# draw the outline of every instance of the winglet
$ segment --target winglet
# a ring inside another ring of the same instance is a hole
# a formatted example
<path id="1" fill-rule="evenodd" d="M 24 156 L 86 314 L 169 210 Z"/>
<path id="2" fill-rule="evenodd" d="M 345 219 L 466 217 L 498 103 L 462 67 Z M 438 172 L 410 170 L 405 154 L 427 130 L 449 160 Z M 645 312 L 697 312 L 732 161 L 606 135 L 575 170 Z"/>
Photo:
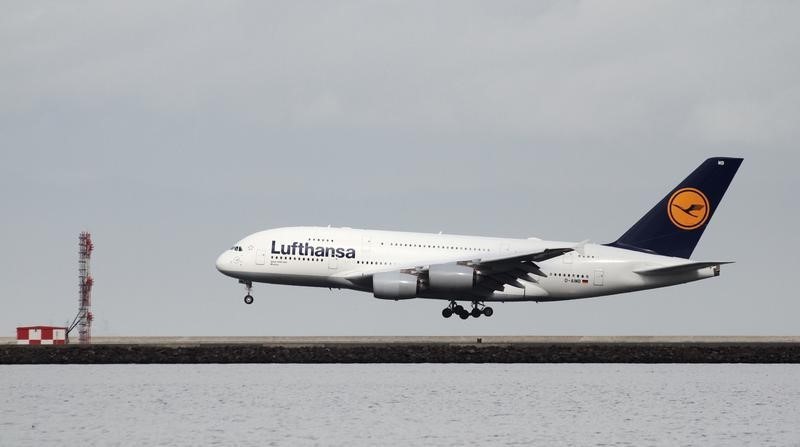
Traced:
<path id="1" fill-rule="evenodd" d="M 585 245 L 591 241 L 587 239 L 580 242 L 574 247 L 573 246 L 573 250 L 581 255 L 585 255 Z"/>

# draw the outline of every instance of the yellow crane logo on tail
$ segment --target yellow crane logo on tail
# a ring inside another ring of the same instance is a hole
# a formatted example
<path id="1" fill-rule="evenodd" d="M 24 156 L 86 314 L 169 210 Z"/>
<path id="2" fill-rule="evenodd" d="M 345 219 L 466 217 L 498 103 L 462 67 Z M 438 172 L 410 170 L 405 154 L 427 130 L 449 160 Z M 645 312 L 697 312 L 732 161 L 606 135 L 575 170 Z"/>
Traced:
<path id="1" fill-rule="evenodd" d="M 700 227 L 706 222 L 710 212 L 710 205 L 706 196 L 699 190 L 695 188 L 682 188 L 672 194 L 668 202 L 667 209 L 668 216 L 673 224 L 679 228 L 685 230 L 693 230 Z"/>

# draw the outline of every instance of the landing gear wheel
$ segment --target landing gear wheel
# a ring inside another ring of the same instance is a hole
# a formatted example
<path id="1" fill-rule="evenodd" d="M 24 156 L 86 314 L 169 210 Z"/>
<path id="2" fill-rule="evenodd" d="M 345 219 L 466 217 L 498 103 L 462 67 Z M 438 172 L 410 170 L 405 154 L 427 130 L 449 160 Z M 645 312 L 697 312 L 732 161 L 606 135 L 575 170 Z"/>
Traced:
<path id="1" fill-rule="evenodd" d="M 470 317 L 470 313 L 465 310 L 463 310 L 463 311 L 459 313 L 459 317 L 463 320 L 465 320 Z"/>
<path id="2" fill-rule="evenodd" d="M 460 314 L 464 312 L 465 310 L 463 306 L 459 305 L 455 305 L 453 308 L 454 313 Z"/>
<path id="3" fill-rule="evenodd" d="M 473 318 L 477 318 L 481 316 L 482 314 L 481 310 L 480 310 L 477 306 L 472 309 L 471 313 L 470 313 Z"/>
<path id="4" fill-rule="evenodd" d="M 246 294 L 244 298 L 244 302 L 249 305 L 253 303 L 254 299 L 251 294 L 252 286 L 252 282 L 239 279 L 239 284 L 244 284 L 246 289 Z"/>
<path id="5" fill-rule="evenodd" d="M 454 313 L 452 309 L 448 307 L 442 310 L 442 316 L 445 318 L 450 318 L 453 314 Z"/>
<path id="6" fill-rule="evenodd" d="M 483 312 L 482 310 L 484 316 L 489 317 L 493 315 L 493 310 L 492 308 L 487 306 L 488 307 L 484 307 Z"/>

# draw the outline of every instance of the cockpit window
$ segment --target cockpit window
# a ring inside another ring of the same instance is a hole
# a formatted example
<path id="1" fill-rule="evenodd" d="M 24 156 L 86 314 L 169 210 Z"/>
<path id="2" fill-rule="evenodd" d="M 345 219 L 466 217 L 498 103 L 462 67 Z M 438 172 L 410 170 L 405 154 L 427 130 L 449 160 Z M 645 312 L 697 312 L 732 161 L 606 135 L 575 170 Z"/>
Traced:
<path id="1" fill-rule="evenodd" d="M 240 246 L 234 246 L 230 248 L 232 249 L 231 250 L 235 251 L 239 251 L 239 252 L 243 251 L 242 247 Z"/>

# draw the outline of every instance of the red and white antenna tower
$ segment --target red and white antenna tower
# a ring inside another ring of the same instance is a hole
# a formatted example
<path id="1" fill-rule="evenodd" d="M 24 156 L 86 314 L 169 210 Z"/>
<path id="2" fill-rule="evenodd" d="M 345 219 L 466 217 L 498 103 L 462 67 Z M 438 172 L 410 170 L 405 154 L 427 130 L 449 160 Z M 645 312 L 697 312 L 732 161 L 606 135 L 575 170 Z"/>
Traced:
<path id="1" fill-rule="evenodd" d="M 91 304 L 91 291 L 93 283 L 93 279 L 90 273 L 90 260 L 93 249 L 93 245 L 90 233 L 85 231 L 80 233 L 79 240 L 79 299 L 78 326 L 79 344 L 87 344 L 91 343 L 91 324 L 93 316 L 90 310 Z"/>

